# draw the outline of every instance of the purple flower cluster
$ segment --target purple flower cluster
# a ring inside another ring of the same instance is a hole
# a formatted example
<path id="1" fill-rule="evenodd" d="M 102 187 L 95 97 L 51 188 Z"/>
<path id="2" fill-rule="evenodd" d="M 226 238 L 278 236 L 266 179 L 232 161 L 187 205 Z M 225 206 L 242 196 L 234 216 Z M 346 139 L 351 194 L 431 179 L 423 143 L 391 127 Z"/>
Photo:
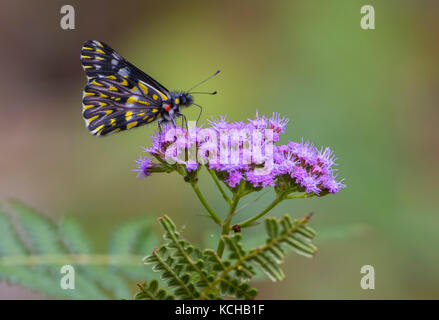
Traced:
<path id="1" fill-rule="evenodd" d="M 141 156 L 136 162 L 136 171 L 141 178 L 151 175 L 151 167 L 163 166 L 168 169 L 162 171 L 181 170 L 187 173 L 196 174 L 202 165 L 215 172 L 218 178 L 223 181 L 231 188 L 235 188 L 244 182 L 247 188 L 258 189 L 273 186 L 277 190 L 289 192 L 296 191 L 303 191 L 309 194 L 322 195 L 329 193 L 336 193 L 346 186 L 341 181 L 337 181 L 337 176 L 333 167 L 336 159 L 331 148 L 316 148 L 313 143 L 307 141 L 295 142 L 291 141 L 284 145 L 276 145 L 281 134 L 284 134 L 288 119 L 276 113 L 269 118 L 256 114 L 255 118 L 247 121 L 229 122 L 225 117 L 215 120 L 208 121 L 209 125 L 207 128 L 191 126 L 187 129 L 178 127 L 166 126 L 161 133 L 157 132 L 151 138 L 152 146 L 143 151 L 154 157 L 159 163 L 154 163 L 148 158 Z"/>

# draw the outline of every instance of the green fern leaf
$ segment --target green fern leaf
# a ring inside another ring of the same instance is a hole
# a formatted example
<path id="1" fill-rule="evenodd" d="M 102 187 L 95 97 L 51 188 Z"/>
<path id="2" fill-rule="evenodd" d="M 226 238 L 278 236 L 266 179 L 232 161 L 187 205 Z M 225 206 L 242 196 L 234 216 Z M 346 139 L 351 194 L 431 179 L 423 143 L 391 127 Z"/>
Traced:
<path id="1" fill-rule="evenodd" d="M 98 266 L 77 266 L 78 273 L 83 275 L 91 282 L 97 282 L 100 286 L 114 294 L 115 298 L 129 298 L 131 295 L 131 290 L 129 289 L 125 280 L 113 272 L 108 267 Z M 96 251 L 85 233 L 77 221 L 71 218 L 61 220 L 59 226 L 60 234 L 63 235 L 63 242 L 71 254 L 91 254 Z"/>
<path id="2" fill-rule="evenodd" d="M 161 279 L 166 282 L 169 288 L 175 288 L 174 293 L 180 299 L 197 299 L 201 294 L 190 281 L 191 280 L 191 276 L 183 270 L 183 266 L 180 264 L 176 264 L 176 259 L 172 258 L 168 249 L 165 245 L 158 249 L 154 249 L 152 254 L 144 258 L 144 263 L 147 264 L 153 265 L 152 270 L 161 274 Z"/>
<path id="3" fill-rule="evenodd" d="M 171 295 L 167 293 L 164 289 L 160 289 L 157 280 L 154 280 L 148 283 L 138 284 L 138 288 L 139 287 L 141 291 L 135 295 L 134 299 L 139 300 L 175 300 L 174 296 Z"/>
<path id="4" fill-rule="evenodd" d="M 152 252 L 153 248 L 157 246 L 157 238 L 152 226 L 152 219 L 148 217 L 149 218 L 138 219 L 124 223 L 114 231 L 110 239 L 109 250 L 110 254 L 119 256 L 126 255 L 138 256 L 138 265 L 134 266 L 129 266 L 117 267 L 119 271 L 123 273 L 128 278 L 139 282 L 145 279 L 153 279 L 157 276 L 150 270 L 145 268 L 142 259 L 148 253 Z"/>

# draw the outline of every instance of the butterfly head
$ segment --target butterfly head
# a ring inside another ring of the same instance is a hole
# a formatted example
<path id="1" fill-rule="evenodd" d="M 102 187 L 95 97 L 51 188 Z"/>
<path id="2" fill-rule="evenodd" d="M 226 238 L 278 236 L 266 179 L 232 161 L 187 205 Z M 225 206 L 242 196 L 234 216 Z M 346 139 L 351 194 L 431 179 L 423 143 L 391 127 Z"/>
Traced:
<path id="1" fill-rule="evenodd" d="M 193 98 L 191 94 L 184 92 L 182 93 L 180 93 L 178 98 L 179 100 L 179 104 L 182 106 L 189 106 L 193 104 Z"/>

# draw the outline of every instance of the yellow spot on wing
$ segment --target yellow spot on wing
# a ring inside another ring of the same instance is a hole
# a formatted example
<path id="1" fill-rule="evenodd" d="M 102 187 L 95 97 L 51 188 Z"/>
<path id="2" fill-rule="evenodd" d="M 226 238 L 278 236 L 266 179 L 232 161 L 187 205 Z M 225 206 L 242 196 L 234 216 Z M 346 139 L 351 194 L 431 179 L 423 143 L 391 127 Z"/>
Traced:
<path id="1" fill-rule="evenodd" d="M 108 98 L 108 95 L 106 95 L 102 93 L 100 95 L 101 98 Z"/>
<path id="2" fill-rule="evenodd" d="M 106 53 L 104 51 L 100 49 L 96 49 L 96 52 L 104 54 Z"/>
<path id="3" fill-rule="evenodd" d="M 105 110 L 106 115 L 111 115 L 109 114 L 113 113 L 113 110 L 109 109 L 111 110 Z"/>
<path id="4" fill-rule="evenodd" d="M 96 81 L 92 81 L 90 84 L 98 86 L 103 86 L 103 84 L 99 83 Z"/>
<path id="5" fill-rule="evenodd" d="M 163 101 L 169 100 L 168 99 L 168 97 L 164 94 L 158 90 L 157 90 L 162 97 Z"/>
<path id="6" fill-rule="evenodd" d="M 90 108 L 95 107 L 95 105 L 83 105 L 85 111 L 86 110 Z"/>
<path id="7" fill-rule="evenodd" d="M 102 107 L 107 105 L 108 104 L 104 102 L 100 102 L 99 105 Z"/>
<path id="8" fill-rule="evenodd" d="M 82 55 L 81 58 L 86 59 L 92 59 L 92 57 L 90 56 L 86 56 Z"/>
<path id="9" fill-rule="evenodd" d="M 152 96 L 154 100 L 157 100 L 158 98 L 159 97 L 155 94 L 152 95 L 154 96 Z"/>
<path id="10" fill-rule="evenodd" d="M 150 111 L 154 113 L 158 112 L 158 109 L 155 109 L 155 108 Z"/>
<path id="11" fill-rule="evenodd" d="M 128 81 L 124 79 L 121 83 L 120 81 L 120 84 L 125 86 L 128 85 Z"/>
<path id="12" fill-rule="evenodd" d="M 176 104 L 180 104 L 180 102 L 179 98 L 176 98 L 175 101 Z"/>
<path id="13" fill-rule="evenodd" d="M 99 133 L 103 130 L 104 126 L 105 125 L 102 125 L 98 127 L 91 132 L 94 134 Z"/>
<path id="14" fill-rule="evenodd" d="M 89 96 L 93 96 L 96 94 L 92 92 L 85 92 L 84 96 L 87 96 L 85 97 Z"/>
<path id="15" fill-rule="evenodd" d="M 115 118 L 111 118 L 110 120 L 110 124 L 113 126 L 117 125 L 116 124 L 116 122 Z"/>
<path id="16" fill-rule="evenodd" d="M 93 50 L 93 48 L 87 47 L 83 47 L 83 50 Z"/>
<path id="17" fill-rule="evenodd" d="M 131 118 L 133 114 L 133 112 L 126 112 L 125 117 L 126 121 L 129 121 Z"/>
<path id="18" fill-rule="evenodd" d="M 118 88 L 117 88 L 113 86 L 109 86 L 108 89 L 108 90 L 113 91 L 118 91 Z"/>
<path id="19" fill-rule="evenodd" d="M 113 75 L 108 76 L 104 77 L 107 79 L 111 79 L 115 80 L 117 78 Z"/>
<path id="20" fill-rule="evenodd" d="M 99 115 L 97 115 L 88 119 L 85 120 L 89 123 L 87 124 L 89 124 L 93 121 L 99 118 Z"/>
<path id="21" fill-rule="evenodd" d="M 144 94 L 148 94 L 148 87 L 143 84 L 142 82 L 138 82 L 138 83 L 140 87 L 144 93 Z"/>
<path id="22" fill-rule="evenodd" d="M 88 65 L 84 66 L 85 70 L 86 69 L 92 68 L 92 66 Z"/>
<path id="23" fill-rule="evenodd" d="M 129 129 L 137 125 L 138 122 L 136 121 L 133 122 L 126 125 L 127 129 Z"/>

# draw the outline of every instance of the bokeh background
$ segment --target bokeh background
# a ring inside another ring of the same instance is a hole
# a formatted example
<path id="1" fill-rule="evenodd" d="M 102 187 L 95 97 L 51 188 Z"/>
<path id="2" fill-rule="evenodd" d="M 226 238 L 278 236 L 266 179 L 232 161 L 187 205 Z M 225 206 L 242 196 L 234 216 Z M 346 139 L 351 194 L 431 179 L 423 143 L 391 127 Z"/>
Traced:
<path id="1" fill-rule="evenodd" d="M 439 96 L 438 57 L 439 3 L 432 1 L 260 1 L 44 1 L 2 0 L 0 14 L 0 98 L 0 198 L 17 198 L 53 217 L 64 215 L 76 216 L 104 249 L 108 233 L 126 219 L 145 215 L 158 216 L 165 213 L 185 227 L 184 236 L 199 244 L 208 243 L 218 233 L 209 220 L 196 216 L 204 211 L 192 192 L 178 175 L 156 175 L 140 181 L 130 170 L 154 129 L 154 125 L 102 138 L 89 135 L 81 116 L 81 99 L 85 78 L 79 62 L 80 49 L 84 40 L 97 39 L 106 42 L 133 63 L 172 89 L 187 89 L 219 68 L 224 72 L 201 88 L 219 91 L 217 96 L 197 96 L 197 102 L 204 106 L 203 120 L 225 114 L 232 120 L 243 120 L 254 116 L 256 109 L 267 116 L 276 110 L 291 119 L 284 141 L 304 138 L 334 149 L 338 159 L 340 175 L 349 188 L 334 196 L 285 202 L 271 213 L 279 216 L 287 211 L 297 218 L 314 210 L 312 225 L 319 233 L 315 241 L 320 250 L 312 260 L 291 254 L 284 267 L 287 277 L 283 282 L 258 281 L 254 284 L 260 291 L 259 299 L 439 299 L 439 224 L 438 199 Z M 0 298 L 46 298 L 27 289 L 2 283 L 0 287 Z M 60 7 L 70 3 L 76 10 L 76 30 L 60 29 Z M 360 7 L 366 4 L 375 6 L 376 30 L 360 29 Z M 207 176 L 202 174 L 201 185 L 213 207 L 224 214 L 223 203 Z M 366 264 L 375 266 L 376 290 L 362 290 L 360 268 Z M 248 215 L 269 202 L 274 194 L 269 193 L 240 214 Z M 190 108 L 185 111 L 188 118 L 195 118 L 199 110 Z M 257 229 L 245 231 L 244 236 L 254 237 Z"/>

